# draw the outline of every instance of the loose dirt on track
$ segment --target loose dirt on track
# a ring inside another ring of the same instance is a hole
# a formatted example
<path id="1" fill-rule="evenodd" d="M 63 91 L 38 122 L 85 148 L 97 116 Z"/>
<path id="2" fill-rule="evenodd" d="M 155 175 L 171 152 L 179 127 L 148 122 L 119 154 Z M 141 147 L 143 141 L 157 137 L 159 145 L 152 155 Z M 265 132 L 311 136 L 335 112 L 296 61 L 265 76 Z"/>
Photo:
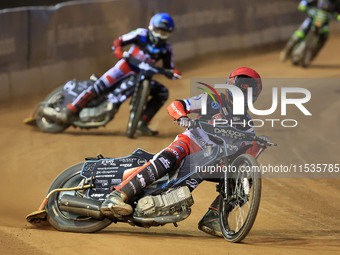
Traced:
<path id="1" fill-rule="evenodd" d="M 25 222 L 25 216 L 38 208 L 51 182 L 64 169 L 82 160 L 88 156 L 95 156 L 100 153 L 107 157 L 119 157 L 128 155 L 138 147 L 154 153 L 168 145 L 182 129 L 174 124 L 163 107 L 152 123 L 152 128 L 160 130 L 160 136 L 153 138 L 128 139 L 124 136 L 127 123 L 127 103 L 121 110 L 112 122 L 105 128 L 87 131 L 70 128 L 65 133 L 56 135 L 43 133 L 23 124 L 22 120 L 28 116 L 38 100 L 26 100 L 1 107 L 0 144 L 1 179 L 0 206 L 0 254 L 202 254 L 340 254 L 340 179 L 330 179 L 296 178 L 286 179 L 272 178 L 264 179 L 261 203 L 257 219 L 248 237 L 240 244 L 227 243 L 224 239 L 211 237 L 197 229 L 197 224 L 216 195 L 214 183 L 202 183 L 193 194 L 195 201 L 192 214 L 187 220 L 180 222 L 178 229 L 171 225 L 156 228 L 144 229 L 130 226 L 126 224 L 113 224 L 104 230 L 94 234 L 61 233 L 50 227 L 39 229 Z M 308 105 L 313 117 L 301 117 L 298 127 L 292 129 L 264 127 L 256 130 L 258 135 L 265 134 L 278 144 L 278 147 L 268 149 L 258 160 L 263 164 L 339 163 L 340 125 L 340 83 L 324 89 L 320 83 L 308 86 L 312 94 L 312 98 Z M 190 78 L 199 77 L 226 77 L 234 69 L 240 66 L 249 66 L 254 68 L 265 78 L 340 78 L 340 36 L 332 36 L 324 49 L 309 69 L 303 69 L 278 61 L 279 50 L 261 54 L 230 56 L 224 54 L 218 57 L 200 59 L 200 63 L 192 62 L 185 66 L 182 80 L 172 81 L 160 78 L 170 89 L 169 104 L 173 99 L 189 97 Z M 258 108 L 265 107 L 271 102 L 271 87 L 276 84 L 266 84 L 257 103 Z M 42 100 L 45 95 L 36 95 Z"/>

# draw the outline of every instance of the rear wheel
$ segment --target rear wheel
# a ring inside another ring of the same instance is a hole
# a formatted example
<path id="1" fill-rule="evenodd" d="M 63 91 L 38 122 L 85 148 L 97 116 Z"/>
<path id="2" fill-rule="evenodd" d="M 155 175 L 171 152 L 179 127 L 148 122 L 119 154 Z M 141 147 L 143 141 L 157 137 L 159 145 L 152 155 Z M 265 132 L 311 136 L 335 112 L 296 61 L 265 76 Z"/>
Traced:
<path id="1" fill-rule="evenodd" d="M 220 210 L 219 219 L 222 233 L 225 239 L 234 243 L 242 241 L 247 236 L 253 225 L 259 208 L 261 193 L 261 173 L 258 171 L 245 171 L 243 170 L 253 169 L 259 165 L 253 156 L 246 154 L 242 154 L 233 161 L 232 165 L 236 172 L 233 178 L 228 179 L 228 190 L 226 195 L 224 191 L 224 183 L 221 187 L 221 197 L 219 206 Z"/>
<path id="2" fill-rule="evenodd" d="M 90 217 L 85 217 L 66 212 L 61 211 L 58 205 L 58 202 L 63 195 L 66 194 L 76 196 L 78 195 L 77 191 L 65 191 L 63 192 L 57 192 L 52 195 L 49 199 L 49 201 L 46 206 L 47 218 L 50 224 L 56 229 L 60 231 L 73 232 L 89 233 L 98 231 L 106 227 L 112 223 L 112 221 L 105 217 L 103 220 L 97 220 Z M 67 169 L 63 172 L 55 179 L 50 187 L 48 192 L 58 188 L 66 188 L 78 186 L 83 179 L 80 175 L 81 170 L 84 163 L 79 163 Z"/>
<path id="3" fill-rule="evenodd" d="M 53 133 L 59 133 L 63 131 L 70 126 L 67 124 L 57 123 L 45 118 L 42 114 L 40 110 L 37 115 L 36 121 L 36 125 L 44 132 Z M 47 96 L 41 107 L 46 107 L 46 106 L 54 108 L 59 106 L 60 105 L 60 101 L 63 100 L 63 95 L 62 90 L 63 92 L 63 86 L 60 87 L 56 89 Z"/>
<path id="4" fill-rule="evenodd" d="M 150 83 L 148 80 L 144 80 L 141 85 L 137 88 L 136 87 L 137 91 L 134 92 L 130 108 L 130 115 L 127 130 L 127 135 L 129 138 L 133 138 L 137 128 L 139 120 L 140 120 L 145 109 L 150 91 Z"/>

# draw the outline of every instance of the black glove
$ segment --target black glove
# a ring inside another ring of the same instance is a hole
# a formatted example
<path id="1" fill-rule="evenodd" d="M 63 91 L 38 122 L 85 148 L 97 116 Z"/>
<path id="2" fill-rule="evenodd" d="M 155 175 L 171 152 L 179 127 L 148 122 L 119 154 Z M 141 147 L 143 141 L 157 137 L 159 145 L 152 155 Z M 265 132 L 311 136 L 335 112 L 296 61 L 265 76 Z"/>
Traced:
<path id="1" fill-rule="evenodd" d="M 175 69 L 167 69 L 166 72 L 165 76 L 170 79 L 180 79 L 182 78 L 181 74 L 182 76 L 181 72 Z"/>

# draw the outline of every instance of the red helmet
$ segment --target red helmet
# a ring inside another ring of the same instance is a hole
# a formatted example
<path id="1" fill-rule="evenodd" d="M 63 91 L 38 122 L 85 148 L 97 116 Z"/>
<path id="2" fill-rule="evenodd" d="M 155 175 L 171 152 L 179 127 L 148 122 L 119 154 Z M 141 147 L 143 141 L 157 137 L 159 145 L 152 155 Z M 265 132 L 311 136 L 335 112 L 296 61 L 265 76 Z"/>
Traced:
<path id="1" fill-rule="evenodd" d="M 252 87 L 253 89 L 253 97 L 252 99 L 253 103 L 254 103 L 261 92 L 262 90 L 262 84 L 260 75 L 254 70 L 248 67 L 240 67 L 236 69 L 230 74 L 230 75 L 227 80 L 227 84 L 236 86 L 242 90 L 245 96 L 245 105 L 247 105 L 247 88 Z M 227 102 L 232 104 L 232 94 L 228 90 L 226 96 Z"/>

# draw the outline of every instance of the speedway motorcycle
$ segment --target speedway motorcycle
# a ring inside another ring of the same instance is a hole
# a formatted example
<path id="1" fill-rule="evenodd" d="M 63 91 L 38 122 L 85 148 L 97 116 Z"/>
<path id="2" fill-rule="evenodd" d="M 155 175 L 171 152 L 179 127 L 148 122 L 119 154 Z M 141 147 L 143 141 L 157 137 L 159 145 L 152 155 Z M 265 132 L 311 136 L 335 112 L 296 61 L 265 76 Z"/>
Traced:
<path id="1" fill-rule="evenodd" d="M 29 125 L 36 126 L 44 132 L 53 133 L 59 133 L 71 126 L 87 129 L 100 127 L 104 126 L 113 119 L 118 109 L 115 106 L 111 99 L 113 95 L 111 91 L 91 101 L 85 108 L 81 110 L 78 117 L 73 120 L 70 124 L 61 123 L 50 118 L 43 112 L 52 108 L 57 111 L 60 111 L 75 99 L 81 93 L 94 83 L 98 78 L 93 74 L 89 80 L 83 81 L 72 80 L 59 87 L 49 94 L 45 99 L 36 106 L 30 117 L 25 119 L 24 123 Z M 124 52 L 124 57 L 130 65 L 140 70 L 138 74 L 130 76 L 119 83 L 118 86 L 122 83 L 134 84 L 134 89 L 130 103 L 130 112 L 126 135 L 130 138 L 134 137 L 138 123 L 146 106 L 150 90 L 150 81 L 155 74 L 162 74 L 169 78 L 173 75 L 172 70 L 154 66 L 144 61 L 131 57 L 128 53 Z M 175 74 L 177 79 L 182 77 Z"/>
<path id="2" fill-rule="evenodd" d="M 153 155 L 141 149 L 137 149 L 129 156 L 121 158 L 106 158 L 100 155 L 94 158 L 87 158 L 85 162 L 78 163 L 62 172 L 52 183 L 43 202 L 37 211 L 26 216 L 27 221 L 35 225 L 49 224 L 59 231 L 78 232 L 86 233 L 99 231 L 112 223 L 124 222 L 134 226 L 147 228 L 169 224 L 174 224 L 177 228 L 177 223 L 187 218 L 191 212 L 191 206 L 195 203 L 191 193 L 203 180 L 216 182 L 219 195 L 219 221 L 223 235 L 228 242 L 240 242 L 247 236 L 255 220 L 260 203 L 261 191 L 261 176 L 256 159 L 245 152 L 253 145 L 251 144 L 244 146 L 244 141 L 256 141 L 265 146 L 270 146 L 276 144 L 250 133 L 243 132 L 226 125 L 214 126 L 203 120 L 194 120 L 191 127 L 204 130 L 215 144 L 213 147 L 209 145 L 201 151 L 187 156 L 181 163 L 177 170 L 168 174 L 145 189 L 144 194 L 129 203 L 134 207 L 133 215 L 114 218 L 105 217 L 100 210 L 101 204 L 112 189 L 124 179 L 124 175 L 146 163 Z M 207 176 L 205 169 L 212 166 L 223 167 L 224 171 L 215 176 Z M 252 169 L 246 172 L 245 169 Z"/>
<path id="3" fill-rule="evenodd" d="M 325 34 L 328 29 L 328 22 L 336 16 L 324 10 L 315 8 L 309 8 L 307 11 L 308 15 L 313 18 L 310 30 L 309 30 L 304 39 L 294 45 L 292 51 L 290 51 L 289 41 L 285 48 L 282 52 L 280 57 L 282 61 L 283 60 L 289 57 L 294 65 L 300 65 L 305 68 L 307 68 L 317 55 L 323 46 L 326 41 Z M 290 52 L 290 56 L 286 55 Z"/>

